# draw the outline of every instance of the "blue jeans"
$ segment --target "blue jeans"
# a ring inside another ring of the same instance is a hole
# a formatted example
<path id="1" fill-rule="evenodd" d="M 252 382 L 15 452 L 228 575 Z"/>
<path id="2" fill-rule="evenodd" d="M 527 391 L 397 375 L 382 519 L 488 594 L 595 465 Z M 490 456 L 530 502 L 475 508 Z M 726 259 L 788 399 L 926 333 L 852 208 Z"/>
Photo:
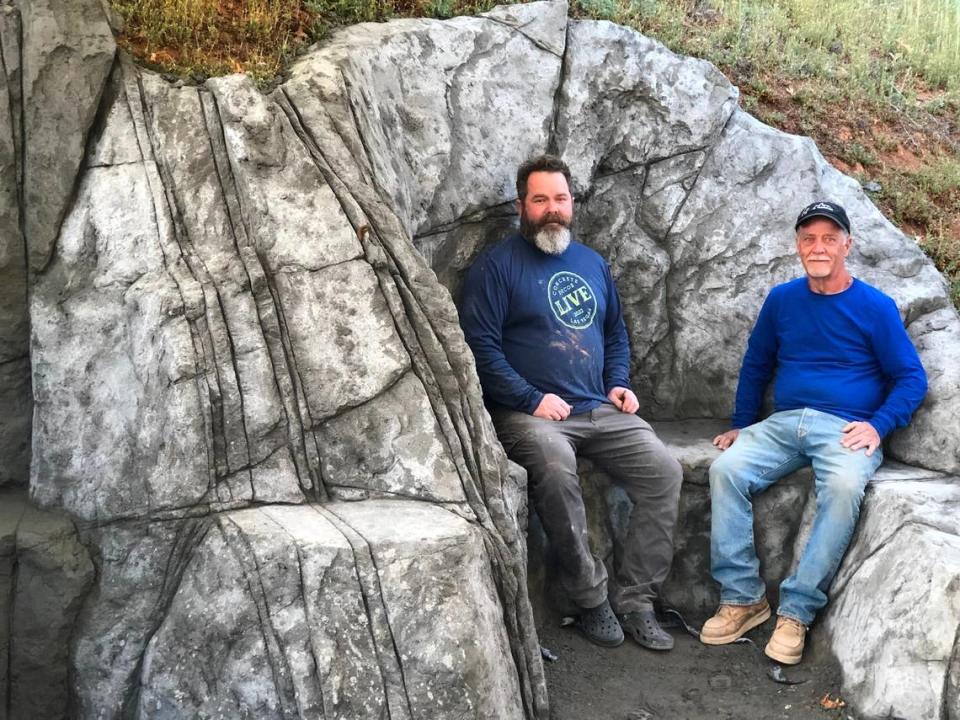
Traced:
<path id="1" fill-rule="evenodd" d="M 711 544 L 711 567 L 713 578 L 721 584 L 721 604 L 744 605 L 757 603 L 765 596 L 765 586 L 759 575 L 759 563 L 754 545 L 752 497 L 799 468 L 811 465 L 814 472 L 817 509 L 811 532 L 794 573 L 781 584 L 779 614 L 809 625 L 827 601 L 827 591 L 855 529 L 865 488 L 882 460 L 882 451 L 878 448 L 869 458 L 863 449 L 852 451 L 841 445 L 841 428 L 849 422 L 837 416 L 807 408 L 774 413 L 769 418 L 743 429 L 734 443 L 715 460 L 709 471 L 712 509 Z"/>

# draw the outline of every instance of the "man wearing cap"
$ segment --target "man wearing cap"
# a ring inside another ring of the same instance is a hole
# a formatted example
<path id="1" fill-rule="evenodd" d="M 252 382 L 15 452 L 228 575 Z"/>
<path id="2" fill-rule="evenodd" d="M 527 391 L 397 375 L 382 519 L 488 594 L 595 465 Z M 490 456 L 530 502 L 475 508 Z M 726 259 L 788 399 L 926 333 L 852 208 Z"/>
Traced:
<path id="1" fill-rule="evenodd" d="M 823 200 L 805 207 L 796 221 L 796 248 L 806 276 L 772 288 L 761 309 L 742 362 L 731 429 L 715 438 L 712 443 L 723 451 L 710 468 L 712 514 L 711 559 L 713 577 L 721 586 L 720 609 L 703 626 L 700 639 L 706 644 L 728 644 L 771 617 L 753 541 L 752 497 L 796 469 L 810 465 L 814 472 L 817 509 L 809 537 L 793 573 L 781 584 L 777 625 L 764 652 L 781 663 L 794 664 L 801 660 L 806 630 L 827 600 L 827 592 L 855 528 L 866 484 L 882 461 L 881 440 L 894 429 L 906 425 L 926 393 L 926 375 L 892 299 L 851 275 L 844 264 L 852 243 L 849 220 L 843 207 Z M 774 413 L 758 422 L 765 389 L 774 376 Z"/>
<path id="2" fill-rule="evenodd" d="M 635 414 L 640 406 L 629 384 L 629 347 L 620 303 L 608 265 L 597 253 L 572 239 L 573 200 L 569 189 L 570 171 L 560 159 L 544 155 L 521 165 L 516 178 L 521 233 L 510 235 L 479 258 L 466 277 L 461 310 L 461 327 L 473 352 L 485 400 L 500 439 L 510 458 L 527 469 L 530 497 L 560 564 L 560 578 L 570 597 L 581 609 L 577 626 L 589 640 L 604 646 L 620 645 L 626 631 L 638 644 L 654 650 L 670 650 L 674 639 L 658 625 L 652 604 L 670 568 L 682 470 L 646 422 Z M 608 577 L 603 561 L 591 552 L 585 511 L 577 473 L 577 455 L 593 458 L 623 488 L 634 503 L 624 540 L 616 555 L 614 580 L 608 597 Z"/>

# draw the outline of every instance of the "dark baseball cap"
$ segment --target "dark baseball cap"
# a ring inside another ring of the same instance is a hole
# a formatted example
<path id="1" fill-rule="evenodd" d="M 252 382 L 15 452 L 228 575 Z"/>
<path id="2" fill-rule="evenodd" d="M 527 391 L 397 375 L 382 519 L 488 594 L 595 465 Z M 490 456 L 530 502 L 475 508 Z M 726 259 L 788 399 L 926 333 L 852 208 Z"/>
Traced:
<path id="1" fill-rule="evenodd" d="M 849 236 L 850 232 L 850 222 L 844 208 L 835 203 L 827 201 L 819 201 L 809 205 L 802 210 L 796 221 L 795 230 L 799 229 L 801 225 L 814 218 L 819 217 L 823 217 L 831 220 L 841 227 Z"/>

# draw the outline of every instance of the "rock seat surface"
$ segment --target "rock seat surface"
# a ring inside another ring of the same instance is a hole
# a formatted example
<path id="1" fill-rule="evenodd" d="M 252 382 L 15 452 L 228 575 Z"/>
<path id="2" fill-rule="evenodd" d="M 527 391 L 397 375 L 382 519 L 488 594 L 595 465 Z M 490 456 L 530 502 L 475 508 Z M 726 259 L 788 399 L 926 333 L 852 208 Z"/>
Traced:
<path id="1" fill-rule="evenodd" d="M 710 499 L 707 473 L 710 465 L 719 452 L 712 444 L 712 438 L 727 428 L 724 422 L 711 420 L 652 422 L 658 435 L 684 469 L 673 565 L 663 590 L 663 602 L 702 617 L 716 609 L 718 591 L 710 576 Z M 802 469 L 779 482 L 757 498 L 755 518 L 756 545 L 771 599 L 775 599 L 780 581 L 787 576 L 793 553 L 793 545 L 800 526 L 802 511 L 811 493 L 810 472 Z M 621 538 L 626 528 L 632 504 L 623 490 L 611 482 L 608 476 L 587 459 L 580 462 L 580 475 L 591 531 L 591 543 L 600 556 L 612 563 L 615 538 Z M 544 542 L 538 521 L 534 518 L 530 554 L 541 553 Z M 531 557 L 531 578 L 543 578 L 546 569 L 539 566 L 537 557 Z M 540 594 L 539 589 L 533 593 L 535 601 Z"/>

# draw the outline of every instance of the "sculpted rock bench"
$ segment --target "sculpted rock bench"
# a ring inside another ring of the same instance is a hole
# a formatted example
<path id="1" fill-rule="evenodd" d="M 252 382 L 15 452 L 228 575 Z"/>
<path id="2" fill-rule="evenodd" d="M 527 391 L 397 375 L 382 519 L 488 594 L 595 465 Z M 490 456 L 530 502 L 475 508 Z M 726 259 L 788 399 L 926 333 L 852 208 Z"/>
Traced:
<path id="1" fill-rule="evenodd" d="M 284 83 L 266 96 L 245 76 L 212 79 L 200 86 L 171 83 L 120 58 L 97 0 L 15 1 L 0 8 L 0 325 L 0 484 L 14 484 L 0 508 L 0 683 L 9 717 L 173 717 L 219 711 L 236 717 L 382 717 L 547 717 L 548 710 L 517 522 L 525 496 L 492 434 L 453 302 L 463 270 L 512 223 L 513 177 L 519 161 L 549 148 L 574 168 L 578 236 L 606 256 L 621 290 L 634 356 L 632 381 L 649 418 L 728 417 L 743 343 L 767 287 L 796 274 L 788 225 L 800 207 L 825 195 L 844 203 L 856 229 L 852 271 L 894 297 L 931 377 L 930 398 L 908 430 L 891 438 L 891 459 L 960 474 L 960 322 L 937 272 L 916 246 L 883 219 L 854 181 L 828 166 L 810 141 L 774 131 L 737 107 L 738 92 L 715 68 L 613 24 L 570 20 L 565 2 L 537 2 L 443 22 L 414 20 L 347 27 L 299 59 Z M 857 541 L 837 581 L 837 599 L 820 627 L 846 668 L 846 692 L 865 713 L 920 718 L 957 716 L 955 481 L 939 478 L 879 484 L 871 491 Z M 706 577 L 705 431 L 690 427 L 672 436 L 689 451 L 681 546 L 667 598 L 700 610 L 714 602 Z M 771 525 L 762 545 L 770 579 L 786 571 L 801 524 Z M 761 504 L 770 517 L 798 520 L 810 499 L 799 480 L 789 481 Z M 900 624 L 892 595 L 912 602 Z"/>

